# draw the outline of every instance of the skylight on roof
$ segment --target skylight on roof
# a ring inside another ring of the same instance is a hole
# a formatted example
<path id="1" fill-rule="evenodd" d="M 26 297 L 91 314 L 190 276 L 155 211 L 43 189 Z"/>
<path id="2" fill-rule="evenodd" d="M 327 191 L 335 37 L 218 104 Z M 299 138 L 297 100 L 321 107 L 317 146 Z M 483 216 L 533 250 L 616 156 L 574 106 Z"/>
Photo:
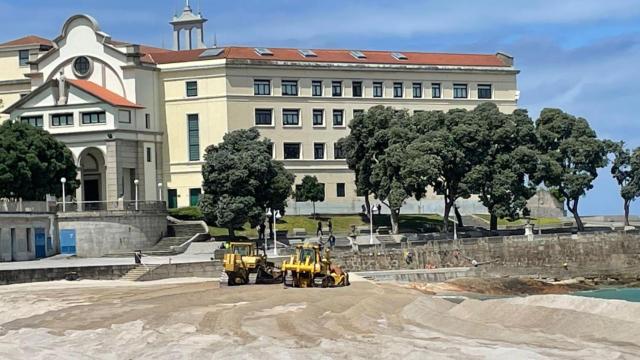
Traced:
<path id="1" fill-rule="evenodd" d="M 366 55 L 360 51 L 354 50 L 355 51 L 350 51 L 350 54 L 354 57 L 358 59 L 366 59 Z"/>
<path id="2" fill-rule="evenodd" d="M 262 56 L 269 56 L 273 55 L 272 51 L 270 49 L 266 48 L 255 48 L 256 53 Z"/>
<path id="3" fill-rule="evenodd" d="M 397 52 L 394 52 L 391 54 L 395 59 L 400 60 L 406 60 L 408 59 L 407 56 L 401 53 Z"/>
<path id="4" fill-rule="evenodd" d="M 224 48 L 211 48 L 207 49 L 200 54 L 199 57 L 215 57 L 220 55 L 224 50 Z"/>
<path id="5" fill-rule="evenodd" d="M 317 55 L 315 52 L 309 49 L 302 49 L 298 50 L 302 56 L 307 57 L 316 57 Z"/>

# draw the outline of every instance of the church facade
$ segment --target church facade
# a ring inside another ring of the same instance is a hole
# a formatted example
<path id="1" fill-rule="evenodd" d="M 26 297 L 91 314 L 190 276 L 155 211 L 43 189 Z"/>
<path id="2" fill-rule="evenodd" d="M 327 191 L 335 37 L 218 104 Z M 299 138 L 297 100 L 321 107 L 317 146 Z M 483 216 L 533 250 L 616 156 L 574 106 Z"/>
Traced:
<path id="1" fill-rule="evenodd" d="M 171 21 L 174 33 L 174 49 L 166 49 L 115 40 L 101 30 L 96 20 L 87 15 L 75 15 L 66 21 L 59 36 L 52 40 L 29 36 L 0 44 L 0 120 L 20 121 L 43 128 L 68 145 L 76 160 L 82 185 L 74 195 L 77 201 L 115 201 L 120 198 L 133 199 L 136 183 L 142 200 L 165 199 L 170 207 L 195 206 L 201 193 L 203 155 L 206 146 L 220 142 L 226 132 L 256 126 L 263 136 L 273 140 L 273 156 L 295 174 L 297 184 L 306 175 L 315 175 L 325 186 L 325 201 L 318 206 L 320 212 L 337 213 L 359 212 L 362 201 L 357 195 L 353 177 L 336 142 L 348 134 L 348 123 L 355 116 L 373 106 L 383 105 L 411 111 L 471 109 L 484 101 L 493 101 L 506 113 L 517 108 L 518 94 L 514 59 L 505 54 L 451 54 L 411 52 L 244 47 L 206 47 L 204 43 L 204 16 L 193 12 L 187 3 L 182 13 Z M 409 202 L 407 212 L 431 212 L 440 210 L 442 201 L 431 193 L 425 200 Z M 291 199 L 288 212 L 308 213 L 308 205 Z M 474 198 L 461 205 L 471 212 L 486 212 Z"/>

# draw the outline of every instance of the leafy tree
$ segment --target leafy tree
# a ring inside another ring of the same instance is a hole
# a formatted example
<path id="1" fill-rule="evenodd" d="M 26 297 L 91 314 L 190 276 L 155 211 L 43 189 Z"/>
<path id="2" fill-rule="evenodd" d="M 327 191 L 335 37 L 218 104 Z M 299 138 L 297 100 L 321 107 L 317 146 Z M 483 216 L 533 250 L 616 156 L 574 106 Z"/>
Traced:
<path id="1" fill-rule="evenodd" d="M 501 113 L 495 104 L 486 102 L 480 105 L 471 112 L 475 122 L 483 127 L 484 145 L 476 150 L 481 153 L 480 162 L 472 168 L 468 175 L 468 180 L 474 193 L 478 194 L 481 202 L 487 208 L 490 215 L 490 230 L 497 230 L 497 218 L 505 218 L 516 219 L 525 208 L 527 201 L 535 194 L 536 186 L 528 181 L 528 176 L 535 174 L 538 159 L 535 149 L 536 140 L 533 122 L 525 110 L 517 110 L 512 114 Z"/>
<path id="2" fill-rule="evenodd" d="M 625 222 L 625 226 L 629 226 L 629 217 L 630 203 L 640 196 L 640 147 L 634 150 L 626 149 L 623 142 L 616 143 L 608 141 L 607 144 L 609 151 L 615 155 L 614 159 L 612 163 L 611 173 L 613 177 L 617 182 L 620 187 L 620 192 L 623 202 Z"/>
<path id="3" fill-rule="evenodd" d="M 70 194 L 80 185 L 76 179 L 77 171 L 71 151 L 61 142 L 57 140 L 47 132 L 30 125 L 6 121 L 0 127 L 0 197 L 22 198 L 26 200 L 44 200 L 46 194 L 61 196 L 62 191 L 60 180 L 64 176 L 67 180 L 65 187 L 66 193 Z"/>
<path id="4" fill-rule="evenodd" d="M 583 231 L 584 227 L 578 212 L 579 198 L 594 186 L 592 184 L 597 176 L 597 169 L 608 165 L 607 152 L 604 141 L 597 139 L 595 131 L 591 129 L 586 119 L 568 114 L 559 109 L 551 109 L 547 108 L 542 111 L 539 118 L 536 122 L 536 132 L 538 140 L 538 145 L 541 155 L 537 173 L 535 177 L 536 182 L 543 182 L 549 188 L 556 191 L 564 199 L 568 210 L 573 214 L 578 230 Z"/>
<path id="5" fill-rule="evenodd" d="M 202 172 L 204 194 L 200 204 L 205 219 L 208 223 L 227 228 L 231 238 L 235 237 L 235 229 L 241 227 L 247 220 L 252 227 L 257 226 L 264 218 L 264 210 L 269 207 L 275 210 L 284 210 L 287 198 L 291 195 L 291 187 L 293 183 L 294 176 L 285 170 L 284 166 L 279 162 L 273 160 L 270 155 L 271 141 L 267 139 L 260 140 L 260 134 L 255 128 L 232 131 L 225 135 L 221 144 L 208 146 L 204 157 L 205 161 Z"/>
<path id="6" fill-rule="evenodd" d="M 324 185 L 318 182 L 317 176 L 310 176 L 308 175 L 303 177 L 299 190 L 297 190 L 295 195 L 298 201 L 311 201 L 313 205 L 313 215 L 315 220 L 316 216 L 315 203 L 324 201 L 325 193 Z"/>

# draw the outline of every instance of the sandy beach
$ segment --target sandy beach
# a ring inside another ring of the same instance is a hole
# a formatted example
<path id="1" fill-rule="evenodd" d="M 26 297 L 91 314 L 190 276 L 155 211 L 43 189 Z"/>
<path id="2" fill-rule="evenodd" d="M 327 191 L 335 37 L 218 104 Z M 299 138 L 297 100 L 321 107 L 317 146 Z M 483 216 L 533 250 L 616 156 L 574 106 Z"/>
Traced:
<path id="1" fill-rule="evenodd" d="M 244 359 L 423 359 L 631 359 L 640 357 L 640 303 L 559 295 L 542 295 L 481 301 L 469 299 L 459 304 L 406 287 L 358 281 L 347 288 L 321 289 L 284 289 L 279 285 L 220 288 L 217 282 L 194 279 L 175 279 L 167 281 L 137 283 L 118 281 L 92 281 L 36 283 L 0 287 L 0 359 L 150 359 L 213 358 Z"/>

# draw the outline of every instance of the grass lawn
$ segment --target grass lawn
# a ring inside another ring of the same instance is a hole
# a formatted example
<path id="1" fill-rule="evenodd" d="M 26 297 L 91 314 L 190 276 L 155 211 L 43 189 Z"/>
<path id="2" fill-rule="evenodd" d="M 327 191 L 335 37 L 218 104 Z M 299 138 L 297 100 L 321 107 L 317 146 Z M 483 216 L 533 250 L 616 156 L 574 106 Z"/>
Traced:
<path id="1" fill-rule="evenodd" d="M 331 219 L 333 226 L 333 232 L 336 234 L 345 235 L 351 232 L 351 225 L 360 226 L 367 226 L 366 218 L 360 215 L 318 215 L 316 220 L 311 216 L 285 216 L 277 221 L 277 230 L 288 230 L 291 235 L 293 228 L 305 228 L 308 235 L 315 235 L 318 220 L 323 222 L 323 230 L 327 232 L 327 221 Z M 419 228 L 426 229 L 442 226 L 442 216 L 434 214 L 400 214 L 400 232 L 409 232 L 414 231 Z M 391 227 L 390 215 L 374 215 L 374 227 L 385 226 Z M 257 232 L 255 228 L 250 228 L 249 224 L 245 224 L 244 228 L 236 230 L 236 236 L 257 237 Z M 228 235 L 228 229 L 209 226 L 211 236 L 223 236 Z"/>
<path id="2" fill-rule="evenodd" d="M 531 223 L 535 225 L 559 225 L 563 222 L 558 218 L 549 218 L 547 217 L 535 218 L 531 217 Z M 505 225 L 503 226 L 510 225 L 525 225 L 527 221 L 524 219 L 518 219 L 514 221 L 510 221 L 507 219 L 498 219 L 498 226 Z M 475 216 L 481 218 L 489 223 L 490 221 L 490 214 L 475 214 Z"/>

